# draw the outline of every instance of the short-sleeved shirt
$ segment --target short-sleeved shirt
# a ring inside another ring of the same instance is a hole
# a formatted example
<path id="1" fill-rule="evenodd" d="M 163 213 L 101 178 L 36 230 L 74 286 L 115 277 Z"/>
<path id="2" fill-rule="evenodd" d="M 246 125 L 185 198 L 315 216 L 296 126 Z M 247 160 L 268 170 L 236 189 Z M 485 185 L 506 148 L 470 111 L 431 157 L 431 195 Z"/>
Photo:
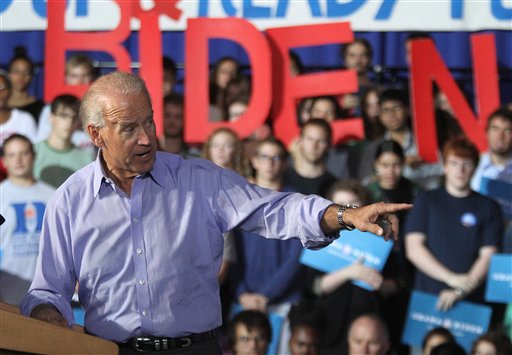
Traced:
<path id="1" fill-rule="evenodd" d="M 500 209 L 496 202 L 478 193 L 473 191 L 466 197 L 459 198 L 451 195 L 443 187 L 421 193 L 416 199 L 408 217 L 405 230 L 406 235 L 412 232 L 419 232 L 426 235 L 426 246 L 437 260 L 449 269 L 457 273 L 467 273 L 478 257 L 480 249 L 485 246 L 493 246 L 498 247 L 501 243 L 503 223 Z M 436 294 L 450 286 L 433 279 L 418 270 L 416 274 L 416 280 L 415 289 Z M 469 297 L 476 301 L 481 300 L 482 292 L 475 292 Z"/>

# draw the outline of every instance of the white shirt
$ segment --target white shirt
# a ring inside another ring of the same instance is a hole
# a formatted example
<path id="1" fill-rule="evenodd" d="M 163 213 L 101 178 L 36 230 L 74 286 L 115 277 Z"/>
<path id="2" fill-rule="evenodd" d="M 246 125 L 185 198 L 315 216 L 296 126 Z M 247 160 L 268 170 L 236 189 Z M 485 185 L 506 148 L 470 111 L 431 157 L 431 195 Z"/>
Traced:
<path id="1" fill-rule="evenodd" d="M 471 183 L 471 188 L 476 191 L 480 192 L 481 188 L 482 178 L 486 177 L 485 178 L 512 183 L 512 154 L 509 158 L 504 165 L 497 165 L 492 162 L 491 157 L 489 152 L 488 152 L 481 155 L 479 163 L 477 168 L 472 178 Z"/>
<path id="2" fill-rule="evenodd" d="M 36 128 L 36 123 L 32 115 L 27 112 L 16 109 L 12 109 L 10 117 L 6 123 L 0 124 L 0 146 L 3 146 L 4 141 L 10 136 L 15 133 L 20 134 L 25 136 L 33 142 L 35 142 L 37 129 Z"/>
<path id="3" fill-rule="evenodd" d="M 54 188 L 47 184 L 42 182 L 37 182 L 33 185 L 28 187 L 14 184 L 8 179 L 0 183 L 0 212 L 4 217 L 6 221 L 0 228 L 0 270 L 4 271 L 28 281 L 33 279 L 39 248 L 39 241 L 42 228 L 42 222 L 47 202 L 55 190 Z M 2 284 L 2 287 L 8 287 L 8 285 Z"/>

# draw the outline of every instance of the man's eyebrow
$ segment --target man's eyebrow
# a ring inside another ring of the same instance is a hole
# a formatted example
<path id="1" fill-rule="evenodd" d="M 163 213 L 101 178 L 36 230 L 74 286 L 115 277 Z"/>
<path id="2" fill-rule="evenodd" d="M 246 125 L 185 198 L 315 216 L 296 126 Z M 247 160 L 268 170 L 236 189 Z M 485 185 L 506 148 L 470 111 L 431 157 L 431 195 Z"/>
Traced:
<path id="1" fill-rule="evenodd" d="M 118 122 L 114 122 L 114 124 L 120 126 L 118 127 L 124 128 L 129 127 L 134 125 L 134 123 L 132 122 L 120 121 L 116 121 Z"/>

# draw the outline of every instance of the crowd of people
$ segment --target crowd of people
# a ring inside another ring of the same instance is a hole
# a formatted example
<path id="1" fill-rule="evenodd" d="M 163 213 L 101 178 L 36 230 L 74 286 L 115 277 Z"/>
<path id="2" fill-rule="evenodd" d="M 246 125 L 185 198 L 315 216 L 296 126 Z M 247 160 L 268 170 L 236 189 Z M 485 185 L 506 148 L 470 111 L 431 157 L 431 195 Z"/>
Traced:
<path id="1" fill-rule="evenodd" d="M 493 317 L 489 331 L 475 342 L 471 354 L 507 354 L 511 352 L 510 339 L 503 335 L 511 325 L 503 305 L 488 303 L 483 296 L 491 257 L 498 252 L 512 253 L 512 233 L 510 209 L 512 193 L 499 198 L 488 196 L 490 181 L 512 184 L 512 104 L 502 106 L 489 116 L 486 129 L 489 150 L 482 155 L 464 134 L 442 92 L 436 93 L 436 123 L 438 139 L 438 163 L 427 163 L 419 156 L 410 114 L 407 91 L 400 87 L 389 87 L 373 81 L 369 70 L 372 59 L 371 45 L 363 39 L 357 38 L 340 51 L 346 68 L 357 71 L 360 92 L 346 95 L 308 98 L 296 103 L 300 135 L 288 147 L 273 136 L 270 119 L 249 137 L 242 138 L 229 128 L 216 129 L 201 146 L 184 142 L 184 99 L 176 90 L 177 70 L 173 61 L 165 57 L 163 63 L 163 134 L 157 141 L 159 151 L 177 154 L 187 160 L 203 158 L 228 171 L 234 171 L 250 183 L 265 189 L 321 196 L 342 206 L 363 206 L 378 202 L 415 204 L 412 209 L 399 211 L 400 234 L 381 273 L 367 266 L 360 260 L 349 266 L 326 274 L 299 263 L 304 241 L 260 234 L 262 229 L 229 228 L 223 224 L 223 252 L 215 282 L 220 283 L 223 325 L 216 333 L 225 354 L 266 354 L 272 344 L 274 354 L 413 354 L 415 350 L 403 344 L 401 339 L 411 290 L 418 290 L 437 295 L 439 309 L 448 310 L 462 300 L 491 305 Z M 48 255 L 48 250 L 40 254 L 39 243 L 46 206 L 59 187 L 72 175 L 95 160 L 98 154 L 97 146 L 115 162 L 115 155 L 96 129 L 87 127 L 86 123 L 102 127 L 102 122 L 84 122 L 84 112 L 94 111 L 91 102 L 81 106 L 81 99 L 69 94 L 57 97 L 49 104 L 27 93 L 35 66 L 25 53 L 18 51 L 0 75 L 0 146 L 2 150 L 2 172 L 0 213 L 7 219 L 0 229 L 1 301 L 17 305 L 21 303 L 34 277 L 38 255 Z M 248 106 L 251 94 L 250 76 L 242 73 L 241 66 L 234 58 L 226 57 L 214 64 L 210 79 L 210 120 L 232 122 L 241 117 Z M 86 55 L 74 55 L 67 61 L 65 78 L 68 85 L 92 84 L 98 76 L 92 61 Z M 449 330 L 436 328 L 425 336 L 423 354 L 465 354 Z M 363 141 L 333 142 L 330 122 L 355 116 L 363 117 L 365 136 Z M 204 286 L 193 284 L 195 276 L 189 273 L 188 294 L 170 302 L 182 307 L 188 297 L 199 297 L 193 289 Z M 299 75 L 305 71 L 299 57 L 291 52 L 290 76 Z M 81 209 L 78 215 L 87 218 L 87 211 L 75 199 L 73 203 L 56 209 Z M 370 284 L 374 290 L 369 291 L 352 284 L 358 280 Z M 132 191 L 120 182 L 104 180 L 109 184 L 117 183 L 129 198 Z M 237 197 L 227 196 L 225 204 L 242 203 Z M 52 218 L 64 218 L 59 214 L 75 212 L 52 210 Z M 154 201 L 158 207 L 176 209 L 174 205 Z M 240 194 L 255 194 L 259 191 L 239 189 Z M 129 138 L 131 126 L 125 126 L 122 134 Z M 57 233 L 59 226 L 53 225 L 46 233 Z M 111 198 L 109 194 L 96 187 L 105 199 Z M 143 158 L 149 153 L 141 150 L 137 153 Z M 141 115 L 147 103 L 141 100 Z M 271 323 L 272 317 L 279 319 L 278 325 Z M 142 187 L 133 184 L 134 194 Z M 226 220 L 221 209 L 218 219 Z M 136 254 L 144 253 L 142 243 Z M 231 185 L 231 176 L 222 184 Z M 104 257 L 109 258 L 109 249 L 104 251 Z M 269 218 L 284 218 L 277 214 Z"/>

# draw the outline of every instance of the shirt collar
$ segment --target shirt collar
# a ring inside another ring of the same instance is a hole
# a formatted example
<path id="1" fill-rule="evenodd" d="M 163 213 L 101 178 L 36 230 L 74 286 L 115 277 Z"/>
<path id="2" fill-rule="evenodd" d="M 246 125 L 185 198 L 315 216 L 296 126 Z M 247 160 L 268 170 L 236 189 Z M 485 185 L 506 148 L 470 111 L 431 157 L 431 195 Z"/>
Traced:
<path id="1" fill-rule="evenodd" d="M 413 137 L 410 130 L 408 128 L 404 134 L 404 145 L 401 147 L 405 150 L 408 149 L 412 146 L 413 142 Z M 391 140 L 391 134 L 389 131 L 385 131 L 384 134 L 384 138 L 388 140 Z"/>
<path id="2" fill-rule="evenodd" d="M 485 152 L 487 153 L 482 154 L 480 158 L 481 163 L 482 167 L 486 168 L 493 167 L 500 169 L 505 169 L 508 167 L 512 167 L 512 153 L 511 155 L 503 165 L 497 165 L 492 162 L 490 152 Z"/>
<path id="3" fill-rule="evenodd" d="M 105 174 L 101 161 L 101 149 L 99 149 L 94 165 L 93 188 L 94 193 L 94 197 L 97 197 L 103 182 L 104 181 L 108 183 L 113 183 L 111 179 Z M 161 187 L 163 187 L 164 173 L 163 175 L 164 167 L 159 162 L 158 156 L 158 152 L 157 152 L 154 165 L 151 171 L 138 177 L 149 176 L 157 184 Z"/>

